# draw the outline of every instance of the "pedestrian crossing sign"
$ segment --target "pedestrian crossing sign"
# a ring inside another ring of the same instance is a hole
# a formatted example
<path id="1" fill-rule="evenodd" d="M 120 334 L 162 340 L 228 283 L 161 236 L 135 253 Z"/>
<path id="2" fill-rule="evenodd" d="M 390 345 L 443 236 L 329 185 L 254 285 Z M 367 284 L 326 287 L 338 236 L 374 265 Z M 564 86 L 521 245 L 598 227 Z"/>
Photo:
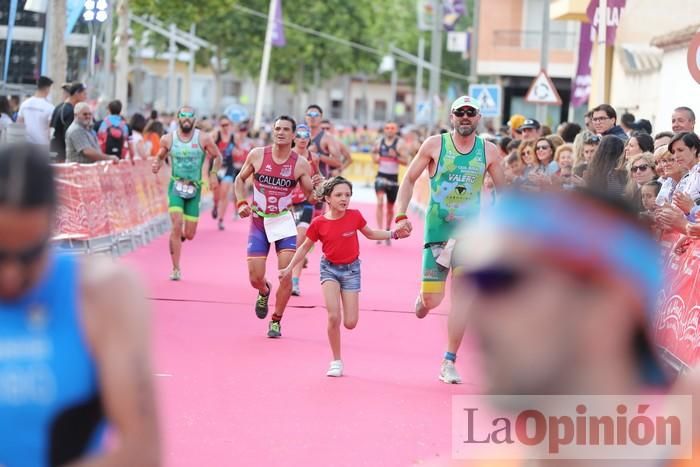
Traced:
<path id="1" fill-rule="evenodd" d="M 469 86 L 469 96 L 478 102 L 481 108 L 480 112 L 483 117 L 496 117 L 501 114 L 502 100 L 502 89 L 500 85 L 490 84 L 473 84 Z"/>

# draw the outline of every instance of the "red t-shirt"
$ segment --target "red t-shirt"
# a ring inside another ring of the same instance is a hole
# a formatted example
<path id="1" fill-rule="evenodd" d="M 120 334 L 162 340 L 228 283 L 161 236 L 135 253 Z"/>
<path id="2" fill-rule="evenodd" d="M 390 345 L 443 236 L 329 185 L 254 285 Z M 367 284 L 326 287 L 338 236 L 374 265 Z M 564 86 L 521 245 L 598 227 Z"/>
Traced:
<path id="1" fill-rule="evenodd" d="M 315 242 L 319 240 L 322 242 L 322 251 L 327 260 L 335 264 L 349 264 L 355 261 L 359 256 L 359 244 L 357 231 L 363 228 L 367 223 L 359 210 L 347 209 L 343 217 L 333 220 L 328 219 L 323 215 L 315 218 L 311 223 L 307 231 L 306 235 L 311 241 Z"/>

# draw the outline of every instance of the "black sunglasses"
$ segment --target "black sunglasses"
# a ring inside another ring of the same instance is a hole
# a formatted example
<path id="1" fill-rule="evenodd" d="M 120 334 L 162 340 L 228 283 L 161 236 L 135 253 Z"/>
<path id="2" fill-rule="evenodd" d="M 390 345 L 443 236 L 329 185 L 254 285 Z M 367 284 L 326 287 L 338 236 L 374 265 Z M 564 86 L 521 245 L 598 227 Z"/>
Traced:
<path id="1" fill-rule="evenodd" d="M 27 267 L 38 260 L 46 250 L 48 246 L 48 238 L 43 240 L 38 244 L 25 249 L 21 251 L 14 251 L 0 250 L 0 263 L 3 263 L 13 261 L 19 262 L 22 266 Z"/>
<path id="2" fill-rule="evenodd" d="M 473 117 L 477 116 L 479 112 L 476 109 L 472 108 L 468 108 L 465 110 L 458 109 L 451 112 L 456 117 L 461 118 L 465 116 L 469 117 Z"/>
<path id="3" fill-rule="evenodd" d="M 470 284 L 481 294 L 485 296 L 492 296 L 502 292 L 506 292 L 514 288 L 524 279 L 525 275 L 523 272 L 506 266 L 492 266 L 464 273 L 459 277 L 464 281 Z"/>
<path id="4" fill-rule="evenodd" d="M 649 167 L 649 165 L 645 164 L 643 165 L 635 166 L 631 167 L 630 171 L 633 173 L 635 173 L 639 171 L 642 172 L 646 171 Z"/>
<path id="5" fill-rule="evenodd" d="M 600 143 L 601 139 L 601 137 L 597 135 L 587 138 L 584 142 L 584 144 L 596 144 Z"/>

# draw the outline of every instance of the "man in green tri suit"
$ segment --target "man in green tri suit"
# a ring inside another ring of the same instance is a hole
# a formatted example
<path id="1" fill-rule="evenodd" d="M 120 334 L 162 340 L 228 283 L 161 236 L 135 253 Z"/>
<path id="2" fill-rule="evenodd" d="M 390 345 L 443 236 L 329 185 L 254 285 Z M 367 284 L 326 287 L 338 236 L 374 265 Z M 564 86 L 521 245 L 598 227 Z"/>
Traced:
<path id="1" fill-rule="evenodd" d="M 451 268 L 451 250 L 454 243 L 453 233 L 460 221 L 477 217 L 480 211 L 482 183 L 486 172 L 490 174 L 497 189 L 505 186 L 505 179 L 501 166 L 497 146 L 476 135 L 476 130 L 481 117 L 479 104 L 466 95 L 455 100 L 451 107 L 451 122 L 454 128 L 451 132 L 429 137 L 422 145 L 408 169 L 399 189 L 396 207 L 398 215 L 395 220 L 397 228 L 404 227 L 412 228 L 406 214 L 416 181 L 427 168 L 430 179 L 430 200 L 425 215 L 425 239 L 422 268 L 422 285 L 415 309 L 417 317 L 423 318 L 444 299 L 446 278 Z M 448 316 L 448 347 L 442 364 L 440 378 L 444 383 L 461 383 L 461 379 L 455 368 L 454 364 L 466 327 L 466 316 L 453 308 Z"/>
<path id="2" fill-rule="evenodd" d="M 170 154 L 171 158 L 172 174 L 168 189 L 169 211 L 172 222 L 172 229 L 170 241 L 170 251 L 173 267 L 170 279 L 176 281 L 181 279 L 180 264 L 181 249 L 183 240 L 192 240 L 195 236 L 199 215 L 199 207 L 202 187 L 204 162 L 206 158 L 212 159 L 212 163 L 205 166 L 210 168 L 209 181 L 211 190 L 215 191 L 218 186 L 217 172 L 220 168 L 222 159 L 219 149 L 209 134 L 194 128 L 196 119 L 194 108 L 185 106 L 178 111 L 179 128 L 174 132 L 164 135 L 161 139 L 160 149 L 152 167 L 154 173 L 158 173 L 165 158 Z"/>

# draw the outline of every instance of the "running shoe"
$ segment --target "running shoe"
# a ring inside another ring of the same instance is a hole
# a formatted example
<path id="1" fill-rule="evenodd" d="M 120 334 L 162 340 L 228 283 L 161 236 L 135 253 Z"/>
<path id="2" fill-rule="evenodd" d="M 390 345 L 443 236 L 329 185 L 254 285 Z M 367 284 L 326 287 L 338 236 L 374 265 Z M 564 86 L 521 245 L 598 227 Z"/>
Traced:
<path id="1" fill-rule="evenodd" d="M 281 337 L 281 325 L 279 321 L 270 321 L 267 336 L 270 338 L 277 338 Z"/>
<path id="2" fill-rule="evenodd" d="M 330 363 L 330 364 L 329 368 L 326 374 L 327 376 L 332 377 L 341 377 L 343 374 L 343 364 L 341 360 L 335 360 Z"/>
<path id="3" fill-rule="evenodd" d="M 297 297 L 301 295 L 300 292 L 300 288 L 298 282 L 297 284 L 293 284 L 292 287 L 291 295 L 293 296 L 297 296 Z"/>
<path id="4" fill-rule="evenodd" d="M 223 231 L 225 228 L 223 219 L 219 219 L 218 222 L 218 229 L 221 231 Z"/>
<path id="5" fill-rule="evenodd" d="M 259 293 L 256 301 L 255 310 L 256 315 L 260 319 L 265 319 L 268 313 L 268 303 L 271 292 L 271 284 L 267 281 L 268 291 L 268 295 L 263 295 Z"/>
<path id="6" fill-rule="evenodd" d="M 180 281 L 181 279 L 181 271 L 178 269 L 174 269 L 171 274 L 170 276 L 170 280 L 173 281 Z"/>
<path id="7" fill-rule="evenodd" d="M 214 205 L 211 213 L 213 219 L 217 219 L 218 215 L 218 207 L 215 203 Z"/>
<path id="8" fill-rule="evenodd" d="M 462 380 L 460 376 L 457 372 L 454 362 L 446 360 L 442 363 L 440 375 L 439 379 L 445 383 L 450 384 L 461 384 Z"/>

